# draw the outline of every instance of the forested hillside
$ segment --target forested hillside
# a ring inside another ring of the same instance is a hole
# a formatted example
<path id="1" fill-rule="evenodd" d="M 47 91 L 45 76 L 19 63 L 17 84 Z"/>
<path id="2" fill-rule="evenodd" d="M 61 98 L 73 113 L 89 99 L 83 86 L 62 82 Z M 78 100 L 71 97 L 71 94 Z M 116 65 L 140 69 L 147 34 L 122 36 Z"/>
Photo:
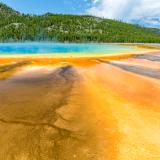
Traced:
<path id="1" fill-rule="evenodd" d="M 28 15 L 20 14 L 19 12 L 15 11 L 4 4 L 0 3 L 0 42 L 17 41 L 58 41 L 62 42 L 66 41 L 71 42 L 145 42 L 160 43 L 160 29 L 151 29 L 142 27 L 113 20 L 106 19 L 90 16 L 66 15 L 60 15 L 47 13 L 47 14 L 39 16 L 33 15 Z"/>

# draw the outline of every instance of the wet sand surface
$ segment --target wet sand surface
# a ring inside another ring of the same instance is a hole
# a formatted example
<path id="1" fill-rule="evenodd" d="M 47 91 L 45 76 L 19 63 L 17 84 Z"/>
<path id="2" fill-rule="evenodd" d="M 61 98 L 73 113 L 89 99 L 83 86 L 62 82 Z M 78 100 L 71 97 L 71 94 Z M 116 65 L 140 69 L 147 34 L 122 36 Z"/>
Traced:
<path id="1" fill-rule="evenodd" d="M 120 68 L 125 70 L 131 72 L 146 76 L 154 78 L 160 79 L 160 68 L 155 68 L 157 69 L 153 68 L 155 69 L 152 68 L 139 66 L 126 64 L 124 63 L 120 63 L 117 61 L 118 62 L 114 61 L 112 62 L 100 61 L 106 63 L 107 63 Z"/>
<path id="2" fill-rule="evenodd" d="M 0 65 L 0 147 L 0 160 L 95 160 L 160 160 L 160 69 L 158 55 L 153 54 L 151 55 L 146 54 L 117 60 L 110 60 L 94 58 L 82 60 L 70 61 L 60 61 L 52 62 L 48 65 L 41 62 L 25 61 L 18 61 L 14 59 L 14 62 L 5 63 Z"/>
<path id="3" fill-rule="evenodd" d="M 135 56 L 135 58 L 140 59 L 146 59 L 152 61 L 159 61 L 160 63 L 160 56 L 158 55 L 137 55 L 139 56 Z"/>

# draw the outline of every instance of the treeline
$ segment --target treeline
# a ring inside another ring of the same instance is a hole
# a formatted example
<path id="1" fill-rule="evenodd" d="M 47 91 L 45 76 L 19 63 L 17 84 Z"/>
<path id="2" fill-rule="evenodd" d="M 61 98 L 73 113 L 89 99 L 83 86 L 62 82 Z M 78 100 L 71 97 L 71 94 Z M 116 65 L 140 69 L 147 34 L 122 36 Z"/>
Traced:
<path id="1" fill-rule="evenodd" d="M 27 15 L 21 14 L 2 4 L 0 4 L 0 42 L 17 41 L 55 41 L 66 42 L 64 41 L 71 42 L 137 42 L 160 43 L 160 31 L 157 29 L 151 29 L 142 27 L 135 25 L 125 23 L 118 21 L 100 18 L 89 16 L 64 15 L 59 15 L 47 13 L 47 14 L 39 16 L 33 15 Z"/>

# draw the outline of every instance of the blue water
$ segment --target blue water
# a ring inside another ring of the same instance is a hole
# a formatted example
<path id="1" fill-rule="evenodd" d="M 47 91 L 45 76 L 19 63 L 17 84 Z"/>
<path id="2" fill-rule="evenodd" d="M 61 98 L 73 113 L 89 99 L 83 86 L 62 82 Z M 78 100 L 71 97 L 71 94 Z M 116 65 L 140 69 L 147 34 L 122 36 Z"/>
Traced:
<path id="1" fill-rule="evenodd" d="M 37 42 L 35 43 L 0 43 L 0 54 L 50 54 L 61 53 L 65 54 L 70 53 L 76 54 L 77 53 L 86 54 L 84 53 L 91 54 L 98 53 L 100 54 L 104 54 L 124 52 L 136 51 L 137 50 L 133 47 L 119 45 L 103 44 L 95 44 L 91 43 L 83 44 L 77 44 L 67 43 L 69 44 L 63 43 L 47 43 Z"/>

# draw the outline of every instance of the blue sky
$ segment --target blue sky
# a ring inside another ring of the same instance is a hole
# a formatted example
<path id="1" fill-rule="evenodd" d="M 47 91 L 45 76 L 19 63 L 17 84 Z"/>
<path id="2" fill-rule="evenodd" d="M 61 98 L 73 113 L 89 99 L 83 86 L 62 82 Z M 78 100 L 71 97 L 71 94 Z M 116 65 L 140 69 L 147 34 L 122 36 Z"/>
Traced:
<path id="1" fill-rule="evenodd" d="M 92 3 L 88 3 L 91 1 L 81 0 L 0 0 L 1 1 L 6 4 L 19 11 L 23 13 L 27 13 L 42 14 L 48 12 L 58 13 L 69 14 L 84 14 L 85 12 L 89 7 L 89 5 Z"/>
<path id="2" fill-rule="evenodd" d="M 5 3 L 16 10 L 25 13 L 39 14 L 43 14 L 47 12 L 57 13 L 70 14 L 88 14 L 100 17 L 103 17 L 113 19 L 121 20 L 126 22 L 139 24 L 142 25 L 149 27 L 155 27 L 160 28 L 160 0 L 0 0 L 1 2 Z"/>

